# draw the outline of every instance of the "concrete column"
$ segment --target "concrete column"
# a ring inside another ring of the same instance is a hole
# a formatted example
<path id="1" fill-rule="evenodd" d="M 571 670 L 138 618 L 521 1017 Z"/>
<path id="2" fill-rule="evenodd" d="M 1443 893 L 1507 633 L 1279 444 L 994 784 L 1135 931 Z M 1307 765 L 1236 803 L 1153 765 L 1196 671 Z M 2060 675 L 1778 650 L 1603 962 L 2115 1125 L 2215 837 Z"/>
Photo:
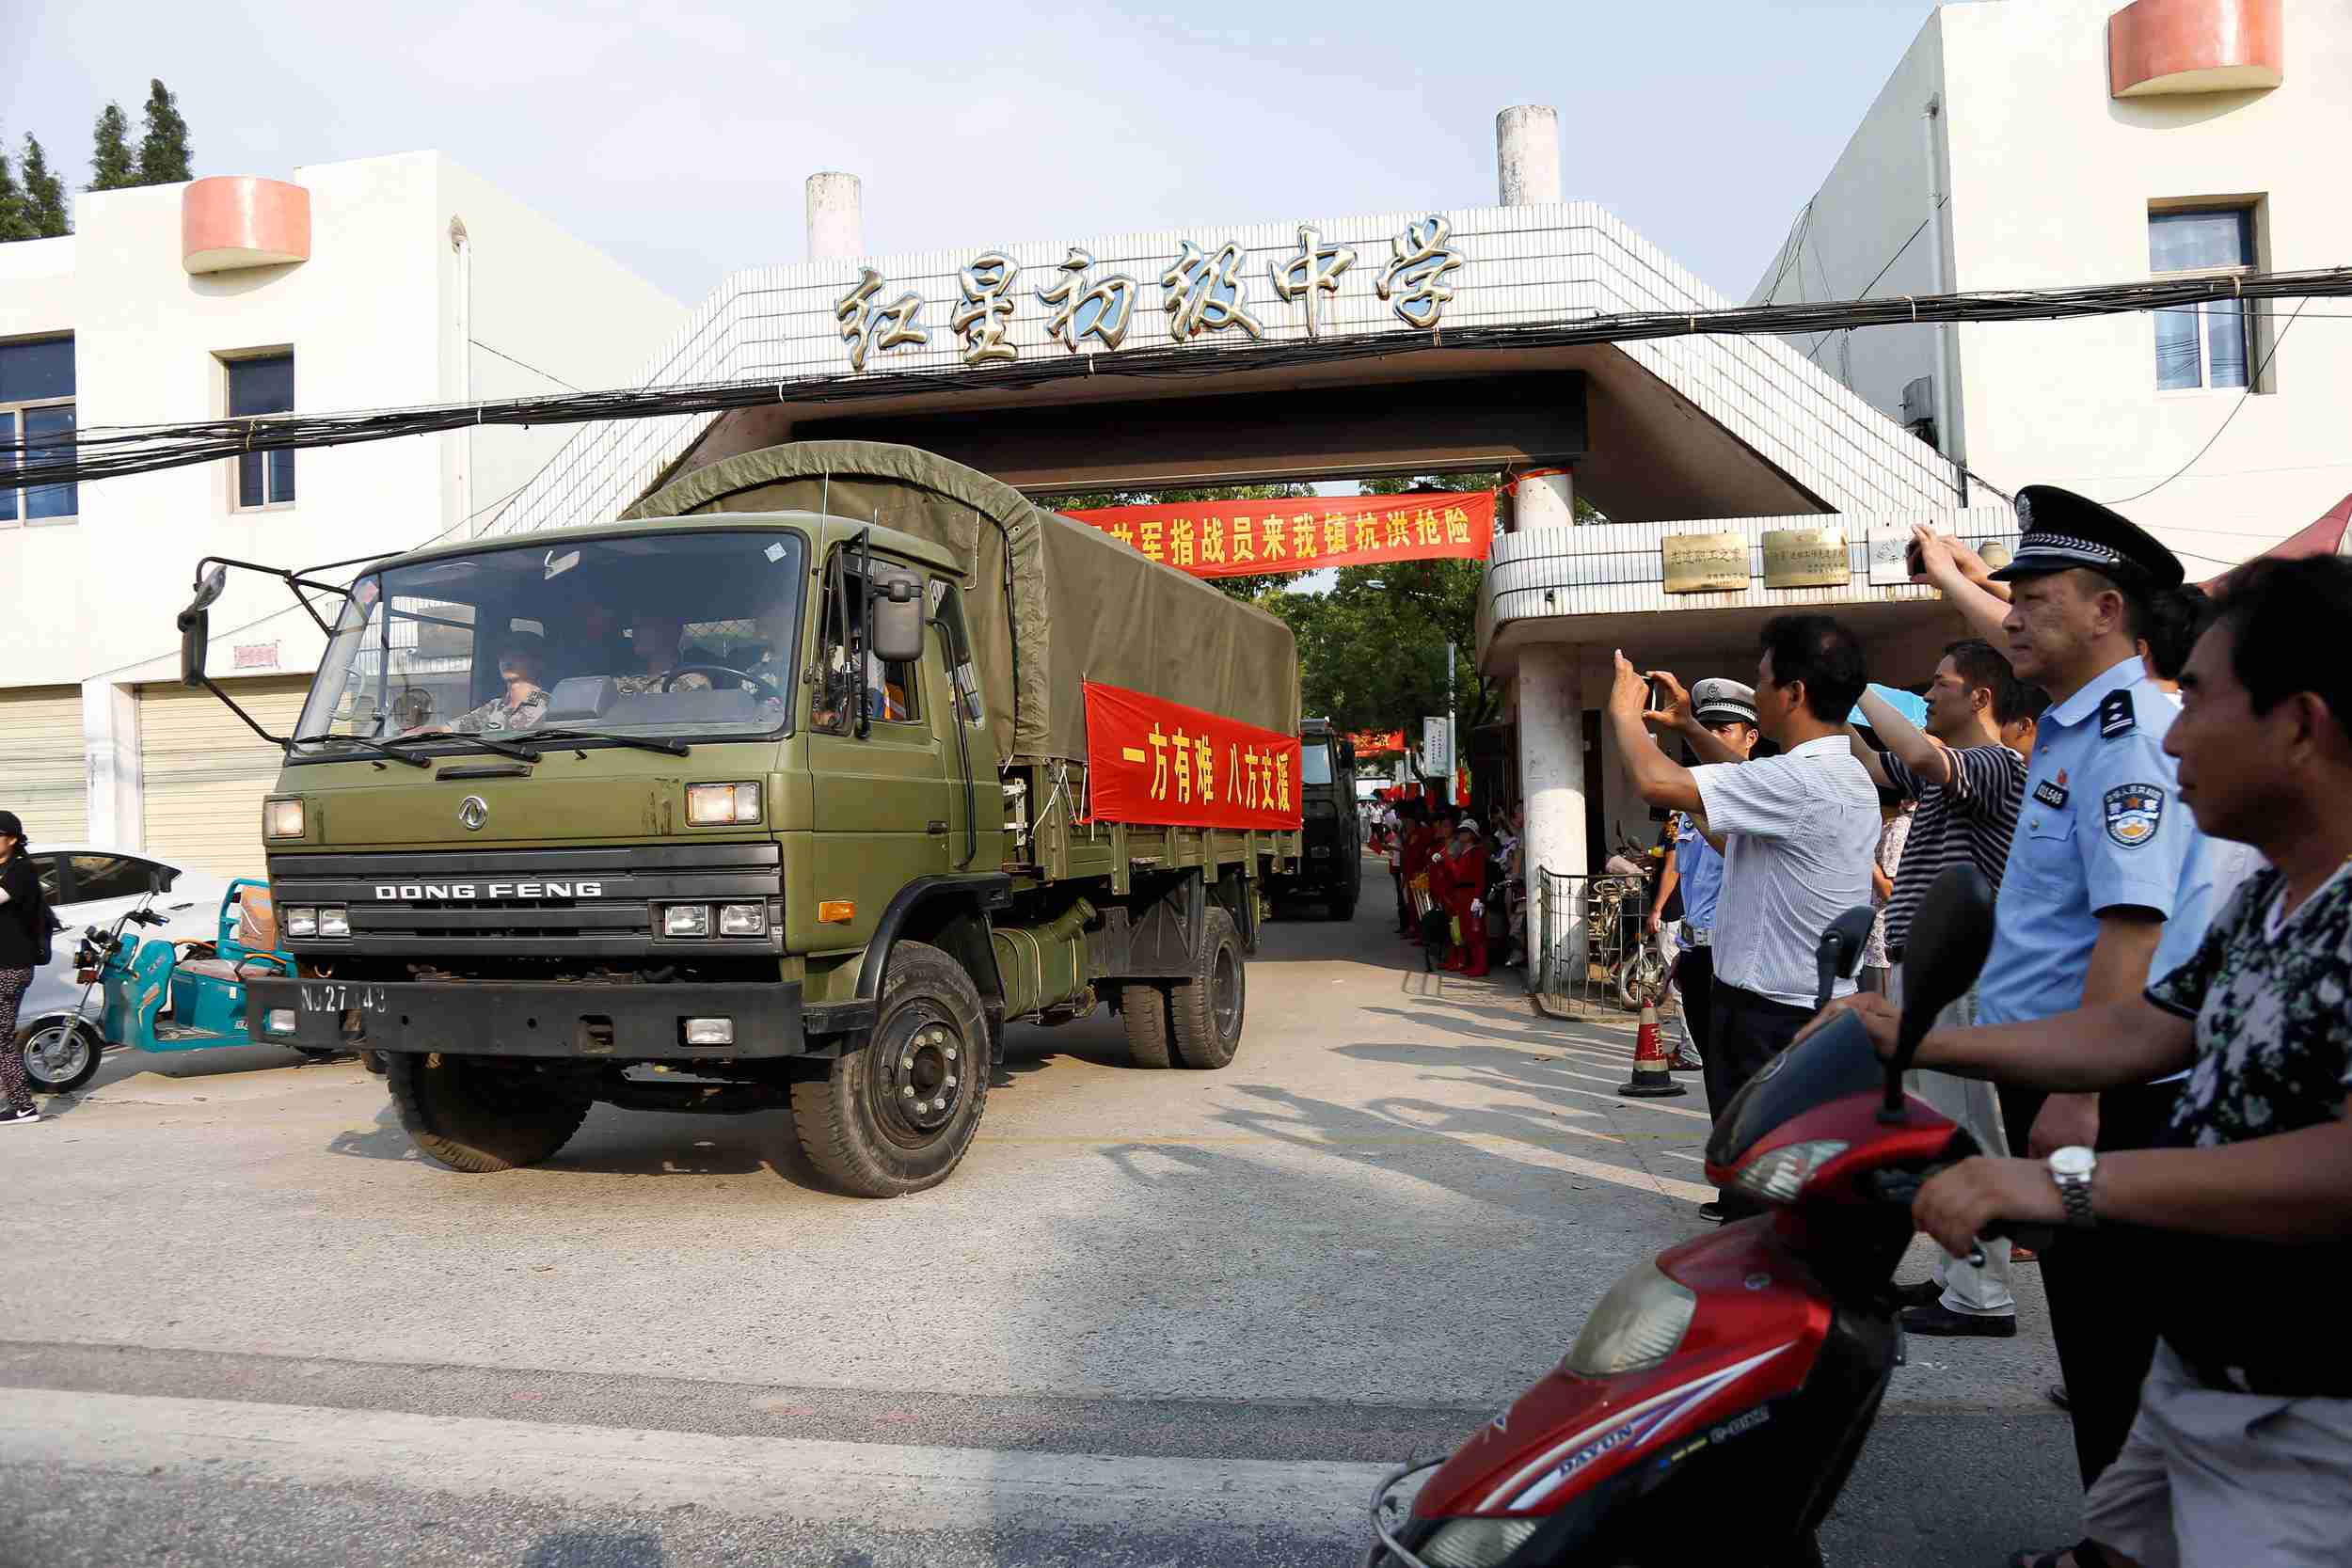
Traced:
<path id="1" fill-rule="evenodd" d="M 1519 654 L 1518 672 L 1519 764 L 1527 811 L 1525 852 L 1529 900 L 1530 981 L 1551 936 L 1543 927 L 1546 916 L 1539 869 L 1578 877 L 1586 872 L 1586 823 L 1580 649 L 1572 645 L 1542 644 L 1526 647 Z M 1571 918 L 1564 950 L 1571 955 L 1581 952 L 1582 924 L 1580 913 Z"/>
<path id="2" fill-rule="evenodd" d="M 103 674 L 82 682 L 83 729 L 85 740 L 87 836 L 91 842 L 133 849 L 144 848 L 144 783 L 137 703 L 132 686 Z"/>
<path id="3" fill-rule="evenodd" d="M 857 175 L 828 170 L 809 176 L 805 185 L 805 215 L 808 256 L 811 261 L 851 261 L 866 254 L 863 232 L 861 183 Z"/>
<path id="4" fill-rule="evenodd" d="M 1562 201 L 1562 167 L 1557 110 L 1544 105 L 1518 105 L 1500 112 L 1496 123 L 1500 199 L 1502 205 L 1557 204 Z"/>
<path id="5" fill-rule="evenodd" d="M 1536 529 L 1574 527 L 1573 474 L 1565 469 L 1540 471 L 1520 476 L 1513 486 L 1512 531 L 1518 533 Z"/>

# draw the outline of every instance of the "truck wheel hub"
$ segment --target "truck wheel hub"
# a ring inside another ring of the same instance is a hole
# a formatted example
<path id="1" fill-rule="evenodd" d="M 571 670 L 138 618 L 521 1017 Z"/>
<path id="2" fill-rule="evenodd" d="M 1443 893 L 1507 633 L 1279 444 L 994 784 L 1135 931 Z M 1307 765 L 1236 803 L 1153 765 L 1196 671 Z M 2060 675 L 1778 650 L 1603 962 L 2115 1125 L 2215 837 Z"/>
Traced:
<path id="1" fill-rule="evenodd" d="M 958 1030 L 935 1018 L 918 1014 L 893 1029 L 877 1053 L 882 1101 L 889 1109 L 884 1115 L 905 1132 L 923 1137 L 934 1133 L 950 1123 L 964 1095 L 968 1063 Z"/>

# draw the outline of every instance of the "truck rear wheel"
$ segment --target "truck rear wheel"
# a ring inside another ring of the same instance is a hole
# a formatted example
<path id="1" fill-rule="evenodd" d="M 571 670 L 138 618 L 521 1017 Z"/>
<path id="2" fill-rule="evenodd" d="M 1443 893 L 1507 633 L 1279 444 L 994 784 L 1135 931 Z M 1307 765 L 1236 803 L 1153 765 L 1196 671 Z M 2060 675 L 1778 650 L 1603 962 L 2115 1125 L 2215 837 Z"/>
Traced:
<path id="1" fill-rule="evenodd" d="M 1121 987 L 1120 1008 L 1133 1066 L 1148 1069 L 1165 1069 L 1174 1066 L 1168 991 L 1161 986 L 1148 983 L 1131 983 Z"/>
<path id="2" fill-rule="evenodd" d="M 385 1053 L 387 1081 L 404 1128 L 420 1149 L 441 1164 L 468 1173 L 492 1172 L 539 1164 L 558 1152 L 578 1130 L 593 1103 L 592 1097 L 531 1071 L 495 1065 L 495 1059 L 450 1053 Z"/>
<path id="3" fill-rule="evenodd" d="M 924 943 L 902 940 L 891 947 L 870 1043 L 833 1060 L 824 1078 L 795 1083 L 791 1096 L 796 1129 L 803 1150 L 820 1172 L 853 1196 L 891 1198 L 941 1183 L 962 1159 L 981 1119 L 989 1081 L 989 1028 L 977 990 L 962 967 L 942 951 Z"/>
<path id="4" fill-rule="evenodd" d="M 1200 950 L 1195 956 L 1192 975 L 1168 990 L 1168 1005 L 1177 1056 L 1186 1068 L 1214 1070 L 1228 1066 L 1238 1050 L 1246 1011 L 1246 965 L 1236 928 L 1227 911 L 1213 908 L 1208 913 Z"/>

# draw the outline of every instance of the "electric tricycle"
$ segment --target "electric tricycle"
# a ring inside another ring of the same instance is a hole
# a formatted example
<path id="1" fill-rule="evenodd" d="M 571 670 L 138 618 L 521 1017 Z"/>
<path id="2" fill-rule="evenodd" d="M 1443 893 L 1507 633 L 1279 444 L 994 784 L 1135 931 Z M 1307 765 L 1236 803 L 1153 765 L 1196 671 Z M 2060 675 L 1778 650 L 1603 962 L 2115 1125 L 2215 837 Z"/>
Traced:
<path id="1" fill-rule="evenodd" d="M 251 1043 L 246 1019 L 246 980 L 294 974 L 293 957 L 282 948 L 267 883 L 239 878 L 224 893 L 215 942 L 179 943 L 152 934 L 143 939 L 126 934 L 125 927 L 158 927 L 167 921 L 146 901 L 124 911 L 108 930 L 87 927 L 76 950 L 77 977 L 85 987 L 80 1006 L 35 1020 L 23 1046 L 28 1080 L 40 1092 L 58 1093 L 78 1088 L 95 1075 L 103 1052 L 126 1048 L 168 1053 Z M 92 985 L 103 990 L 103 1010 L 95 1024 L 85 1011 Z"/>

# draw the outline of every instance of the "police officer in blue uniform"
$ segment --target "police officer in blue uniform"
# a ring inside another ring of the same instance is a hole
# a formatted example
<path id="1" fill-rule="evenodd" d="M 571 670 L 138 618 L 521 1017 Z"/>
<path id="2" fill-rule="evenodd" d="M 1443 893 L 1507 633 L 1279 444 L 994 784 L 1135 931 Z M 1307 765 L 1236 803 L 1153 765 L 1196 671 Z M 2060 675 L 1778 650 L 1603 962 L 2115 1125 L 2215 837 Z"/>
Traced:
<path id="1" fill-rule="evenodd" d="M 2022 533 L 2015 558 L 1993 577 L 2013 586 L 2005 631 L 2016 676 L 2048 691 L 1996 910 L 1994 942 L 1979 989 L 1978 1022 L 1988 1024 L 2037 1019 L 2142 992 L 2165 928 L 2201 873 L 2209 847 L 2177 796 L 2176 768 L 2162 745 L 2177 709 L 2148 673 L 2135 647 L 2152 596 L 2180 586 L 2182 563 L 2153 537 L 2106 507 L 2056 487 L 2031 485 L 2015 498 Z M 2086 1487 L 2117 1456 L 2128 1433 L 2155 1342 L 2148 1298 L 2161 1282 L 2137 1278 L 2109 1255 L 2112 1240 L 2089 1233 L 2065 1237 L 2044 1259 L 2044 1276 Z M 2016 1153 L 2046 1158 L 2064 1148 L 2142 1148 L 2158 1140 L 2178 1087 L 2170 1081 L 2092 1096 L 2042 1096 L 2003 1086 L 2004 1115 Z"/>

